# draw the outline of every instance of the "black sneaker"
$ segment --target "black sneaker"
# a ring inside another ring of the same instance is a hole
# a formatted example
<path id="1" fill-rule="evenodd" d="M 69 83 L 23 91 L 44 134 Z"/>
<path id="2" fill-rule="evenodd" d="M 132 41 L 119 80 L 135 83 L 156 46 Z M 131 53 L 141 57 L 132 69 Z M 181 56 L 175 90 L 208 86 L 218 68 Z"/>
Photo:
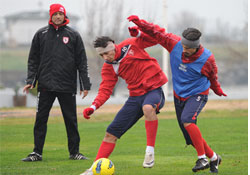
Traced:
<path id="1" fill-rule="evenodd" d="M 69 159 L 76 160 L 85 160 L 89 159 L 82 154 L 80 153 L 76 153 L 78 154 L 70 155 Z"/>
<path id="2" fill-rule="evenodd" d="M 198 159 L 196 162 L 196 164 L 192 170 L 194 172 L 201 171 L 199 170 L 204 170 L 208 168 L 209 168 L 209 163 L 207 159 L 205 158 L 200 158 L 202 159 Z"/>
<path id="3" fill-rule="evenodd" d="M 217 159 L 214 161 L 210 161 L 210 172 L 213 173 L 218 173 L 218 167 L 222 161 L 221 156 L 216 154 L 217 155 Z"/>
<path id="4" fill-rule="evenodd" d="M 42 155 L 41 155 L 37 153 L 33 152 L 31 153 L 27 156 L 27 157 L 22 159 L 22 161 L 28 162 L 37 161 L 42 161 Z"/>

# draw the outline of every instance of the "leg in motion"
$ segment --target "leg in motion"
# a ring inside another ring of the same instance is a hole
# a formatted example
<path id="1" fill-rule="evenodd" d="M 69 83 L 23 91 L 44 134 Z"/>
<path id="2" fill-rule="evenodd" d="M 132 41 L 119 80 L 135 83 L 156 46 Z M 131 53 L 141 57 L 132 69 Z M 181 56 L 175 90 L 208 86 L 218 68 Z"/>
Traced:
<path id="1" fill-rule="evenodd" d="M 149 168 L 153 167 L 154 163 L 154 150 L 156 138 L 158 126 L 158 121 L 155 110 L 151 105 L 144 105 L 143 108 L 144 115 L 146 120 L 145 119 L 145 124 L 147 140 L 147 145 L 146 149 L 145 158 L 143 163 L 143 167 L 145 168 Z"/>

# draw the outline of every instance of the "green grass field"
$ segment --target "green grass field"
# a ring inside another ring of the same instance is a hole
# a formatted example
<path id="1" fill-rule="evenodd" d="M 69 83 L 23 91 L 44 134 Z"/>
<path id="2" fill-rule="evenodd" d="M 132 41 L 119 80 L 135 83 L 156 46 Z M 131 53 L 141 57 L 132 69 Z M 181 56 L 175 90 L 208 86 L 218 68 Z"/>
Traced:
<path id="1" fill-rule="evenodd" d="M 66 132 L 62 117 L 50 117 L 42 162 L 22 162 L 21 159 L 28 155 L 33 150 L 33 126 L 35 119 L 30 117 L 20 118 L 0 118 L 0 151 L 1 175 L 76 175 L 81 173 L 86 169 L 90 167 L 99 147 L 107 126 L 109 125 L 110 121 L 103 121 L 98 118 L 104 118 L 111 119 L 115 114 L 98 114 L 93 117 L 97 119 L 86 120 L 79 116 L 79 131 L 81 136 L 80 151 L 91 159 L 90 160 L 76 161 L 68 159 Z M 146 144 L 146 140 L 144 124 L 144 120 L 141 120 L 119 140 L 110 158 L 115 165 L 116 171 L 115 175 L 189 175 L 193 174 L 191 170 L 197 158 L 195 150 L 190 146 L 186 147 L 182 136 L 173 112 L 164 112 L 159 115 L 159 125 L 156 145 L 155 160 L 156 162 L 154 167 L 150 169 L 146 169 L 142 168 Z M 219 170 L 221 175 L 246 175 L 248 172 L 248 110 L 207 110 L 199 115 L 198 126 L 200 127 L 204 137 L 212 148 L 221 155 L 223 160 Z M 201 175 L 210 174 L 209 169 L 195 174 Z M 165 116 L 172 116 L 168 120 Z"/>
<path id="2" fill-rule="evenodd" d="M 27 68 L 27 63 L 29 51 L 29 48 L 25 48 L 21 49 L 1 49 L 0 56 L 0 60 L 1 64 L 0 66 L 0 70 L 26 70 Z"/>

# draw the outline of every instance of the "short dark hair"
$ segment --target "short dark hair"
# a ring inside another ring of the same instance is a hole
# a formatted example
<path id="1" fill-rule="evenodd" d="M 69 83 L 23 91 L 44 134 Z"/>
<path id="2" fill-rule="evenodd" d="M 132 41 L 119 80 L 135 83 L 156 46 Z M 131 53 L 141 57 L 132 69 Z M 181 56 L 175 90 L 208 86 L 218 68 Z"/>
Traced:
<path id="1" fill-rule="evenodd" d="M 199 39 L 200 38 L 202 34 L 198 29 L 194 28 L 188 28 L 184 30 L 182 34 L 182 36 L 186 39 L 191 41 L 195 41 Z"/>
<path id="2" fill-rule="evenodd" d="M 113 41 L 110 37 L 106 36 L 100 36 L 102 37 L 97 37 L 97 39 L 93 42 L 94 48 L 101 47 L 105 48 L 108 44 L 108 42 L 113 42 L 114 44 L 114 39 Z"/>

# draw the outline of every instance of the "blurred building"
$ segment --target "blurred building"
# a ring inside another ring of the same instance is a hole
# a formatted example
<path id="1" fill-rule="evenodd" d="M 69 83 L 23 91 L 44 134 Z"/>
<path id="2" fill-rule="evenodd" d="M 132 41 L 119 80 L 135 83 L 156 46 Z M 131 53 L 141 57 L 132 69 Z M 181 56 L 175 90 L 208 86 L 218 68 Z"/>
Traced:
<path id="1" fill-rule="evenodd" d="M 49 12 L 47 11 L 42 11 L 36 10 L 38 11 L 25 11 L 7 15 L 4 17 L 6 26 L 6 29 L 3 31 L 5 32 L 3 44 L 10 47 L 14 47 L 26 45 L 30 45 L 30 44 L 35 33 L 38 29 L 42 27 L 47 25 L 49 20 Z M 69 14 L 67 15 L 70 20 L 69 26 L 76 28 L 77 23 L 79 19 L 78 17 L 74 15 Z"/>

